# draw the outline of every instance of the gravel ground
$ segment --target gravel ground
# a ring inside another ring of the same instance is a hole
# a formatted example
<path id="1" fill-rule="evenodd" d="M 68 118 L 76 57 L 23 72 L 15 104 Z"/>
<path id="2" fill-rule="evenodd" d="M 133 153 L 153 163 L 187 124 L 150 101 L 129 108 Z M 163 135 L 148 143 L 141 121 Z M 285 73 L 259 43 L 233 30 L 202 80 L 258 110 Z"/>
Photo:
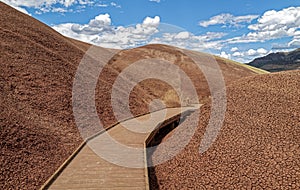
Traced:
<path id="1" fill-rule="evenodd" d="M 1 66 L 0 79 L 0 141 L 1 145 L 0 158 L 0 189 L 37 189 L 44 183 L 78 146 L 83 141 L 74 122 L 72 110 L 72 90 L 73 80 L 79 63 L 90 45 L 67 38 L 59 34 L 49 27 L 27 15 L 21 13 L 0 2 L 0 33 L 1 43 L 0 50 L 1 54 L 0 59 Z M 114 81 L 121 71 L 134 61 L 138 59 L 153 57 L 160 57 L 166 60 L 173 60 L 184 69 L 195 83 L 197 91 L 201 98 L 208 97 L 209 93 L 206 81 L 201 72 L 195 71 L 195 67 L 190 65 L 190 60 L 178 52 L 176 48 L 160 45 L 151 45 L 146 47 L 123 51 L 118 55 L 104 68 L 104 73 L 100 76 L 96 90 L 96 104 L 98 113 L 106 127 L 116 122 L 110 103 L 111 97 L 111 89 Z M 148 112 L 148 103 L 152 100 L 158 98 L 165 99 L 165 93 L 172 89 L 168 85 L 149 80 L 138 85 L 130 94 L 130 104 L 131 110 L 134 115 Z M 226 80 L 227 84 L 242 77 L 254 75 L 255 73 L 225 60 L 217 58 Z M 169 102 L 168 106 L 174 106 L 178 104 L 176 100 Z"/>
<path id="2" fill-rule="evenodd" d="M 207 125 L 210 113 L 210 105 L 202 106 L 199 125 L 194 136 L 188 145 L 177 156 L 163 164 L 156 166 L 153 171 L 151 181 L 152 189 L 300 189 L 300 183 L 300 82 L 300 71 L 288 72 L 262 75 L 243 79 L 227 87 L 227 100 L 228 104 L 224 124 L 215 142 L 208 151 L 202 154 L 199 153 L 199 146 Z M 187 127 L 196 123 L 193 123 L 198 116 L 195 114 L 184 122 L 182 127 Z M 167 154 L 168 150 L 158 148 L 154 155 L 158 155 Z M 170 135 L 164 138 L 169 138 Z"/>

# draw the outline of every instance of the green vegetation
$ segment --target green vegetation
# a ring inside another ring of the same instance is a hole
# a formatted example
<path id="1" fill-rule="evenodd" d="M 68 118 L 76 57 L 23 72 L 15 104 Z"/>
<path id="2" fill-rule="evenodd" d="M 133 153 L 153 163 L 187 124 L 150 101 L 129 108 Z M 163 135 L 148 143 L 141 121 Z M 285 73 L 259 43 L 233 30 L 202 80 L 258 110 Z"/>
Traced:
<path id="1" fill-rule="evenodd" d="M 258 68 L 245 64 L 241 63 L 231 60 L 226 59 L 218 56 L 215 57 L 217 57 L 225 62 L 226 62 L 230 61 L 231 63 L 236 64 L 249 69 L 256 73 L 261 74 L 267 74 L 271 72 Z"/>

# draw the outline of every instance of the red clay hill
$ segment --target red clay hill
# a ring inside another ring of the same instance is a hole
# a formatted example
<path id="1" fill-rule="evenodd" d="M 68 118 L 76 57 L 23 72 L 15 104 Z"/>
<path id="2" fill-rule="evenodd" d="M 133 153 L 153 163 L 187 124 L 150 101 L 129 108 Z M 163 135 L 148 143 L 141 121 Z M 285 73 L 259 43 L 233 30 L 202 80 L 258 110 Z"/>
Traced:
<path id="1" fill-rule="evenodd" d="M 0 77 L 0 141 L 1 145 L 0 164 L 0 186 L 4 189 L 38 189 L 72 153 L 80 144 L 83 140 L 77 129 L 72 109 L 72 91 L 75 75 L 80 62 L 91 45 L 64 37 L 46 25 L 0 2 L 0 34 L 1 38 Z M 199 132 L 209 112 L 209 100 L 210 94 L 206 80 L 202 72 L 197 69 L 192 60 L 184 54 L 177 48 L 164 45 L 149 45 L 143 47 L 120 51 L 110 60 L 99 77 L 96 89 L 96 105 L 98 114 L 106 128 L 116 122 L 111 105 L 111 93 L 114 82 L 123 70 L 139 59 L 158 58 L 172 62 L 180 67 L 190 77 L 196 88 L 200 101 L 207 104 L 203 109 L 208 109 L 201 118 L 202 123 L 199 127 Z M 214 57 L 220 67 L 229 90 L 229 97 L 238 97 L 231 100 L 228 116 L 233 115 L 241 115 L 240 119 L 228 119 L 227 124 L 232 127 L 240 126 L 239 130 L 244 130 L 244 118 L 248 118 L 247 122 L 257 122 L 262 129 L 267 121 L 256 120 L 262 112 L 271 118 L 274 109 L 264 109 L 258 106 L 268 101 L 277 95 L 277 85 L 269 87 L 267 77 L 272 81 L 282 79 L 287 75 L 263 75 L 263 79 L 252 77 L 258 75 L 255 69 L 251 69 L 231 61 Z M 179 99 L 172 88 L 167 84 L 161 81 L 150 79 L 137 84 L 130 94 L 130 110 L 135 115 L 149 112 L 148 103 L 155 99 L 162 99 L 168 107 L 179 106 Z M 279 94 L 281 98 L 276 104 L 278 109 L 283 105 L 287 105 L 284 98 L 295 92 L 287 86 L 284 93 Z M 289 106 L 293 117 L 299 118 L 299 109 Z M 289 73 L 289 81 L 299 81 L 299 74 Z M 158 168 L 157 178 L 165 178 Z M 293 127 L 294 125 L 287 125 L 288 119 L 281 124 L 285 126 Z M 103 51 L 114 51 L 105 48 L 98 48 Z M 175 170 L 173 175 L 179 175 L 180 171 Z M 266 84 L 265 88 L 255 84 Z M 287 99 L 288 103 L 293 103 L 293 99 Z M 183 167 L 182 170 L 189 172 L 188 168 Z M 268 97 L 263 95 L 263 93 L 269 93 Z M 280 117 L 285 117 L 285 111 Z M 130 78 L 123 80 L 130 82 Z M 191 156 L 183 158 L 188 160 Z M 282 135 L 287 135 L 283 130 Z M 247 109 L 243 111 L 245 104 Z M 292 136 L 291 139 L 298 140 Z M 291 84 L 291 88 L 296 86 Z M 168 164 L 164 168 L 169 168 Z M 267 138 L 262 134 L 263 138 Z"/>
<path id="2" fill-rule="evenodd" d="M 167 162 L 157 166 L 153 169 L 151 181 L 152 189 L 184 189 L 188 188 L 195 189 L 300 189 L 300 183 L 300 82 L 300 71 L 290 71 L 271 74 L 268 74 L 245 78 L 235 82 L 227 87 L 227 109 L 224 122 L 220 132 L 214 144 L 203 154 L 199 154 L 199 146 L 205 132 L 208 122 L 210 114 L 210 106 L 206 105 L 201 108 L 201 114 L 199 126 L 189 144 L 182 152 L 172 159 Z M 181 125 L 184 127 L 194 124 L 196 115 L 194 115 Z M 163 155 L 167 151 L 160 147 L 153 155 Z"/>

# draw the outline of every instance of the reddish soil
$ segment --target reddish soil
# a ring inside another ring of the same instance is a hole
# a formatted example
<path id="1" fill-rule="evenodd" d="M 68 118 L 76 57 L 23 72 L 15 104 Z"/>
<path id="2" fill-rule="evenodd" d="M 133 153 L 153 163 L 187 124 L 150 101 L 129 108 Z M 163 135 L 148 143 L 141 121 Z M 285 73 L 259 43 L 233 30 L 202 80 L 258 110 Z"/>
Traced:
<path id="1" fill-rule="evenodd" d="M 152 189 L 300 189 L 300 183 L 300 82 L 300 72 L 297 71 L 272 74 L 268 74 L 246 78 L 234 83 L 227 88 L 227 109 L 224 124 L 214 144 L 203 154 L 199 154 L 199 146 L 208 123 L 210 112 L 210 105 L 202 106 L 199 125 L 197 130 L 187 147 L 183 150 L 174 158 L 162 164 L 155 167 L 152 173 Z M 183 123 L 181 127 L 186 127 L 195 124 L 195 117 L 199 116 L 194 114 Z M 153 155 L 164 155 L 169 151 L 159 148 Z M 169 134 L 166 138 L 171 138 Z"/>
<path id="2" fill-rule="evenodd" d="M 72 90 L 73 80 L 79 63 L 90 45 L 85 43 L 67 38 L 59 34 L 44 24 L 1 3 L 0 4 L 0 31 L 1 43 L 0 50 L 1 54 L 0 61 L 1 65 L 0 80 L 0 141 L 1 145 L 0 158 L 0 185 L 2 189 L 37 189 L 42 185 L 81 143 L 82 139 L 77 129 L 72 112 Z M 167 60 L 175 60 L 175 64 L 181 65 L 182 69 L 190 76 L 194 83 L 201 100 L 209 97 L 209 93 L 205 78 L 201 72 L 196 70 L 189 59 L 173 47 L 160 45 L 151 45 L 130 50 L 125 50 L 116 55 L 104 69 L 98 81 L 96 92 L 96 103 L 98 114 L 106 128 L 116 122 L 110 102 L 112 84 L 121 71 L 138 58 L 157 57 Z M 164 95 L 172 89 L 167 84 L 153 80 L 149 80 L 141 83 L 134 88 L 130 95 L 130 108 L 134 115 L 148 112 L 148 104 L 152 99 L 159 98 L 163 99 L 169 107 L 178 105 L 178 97 L 174 96 L 171 102 Z M 256 75 L 251 71 L 232 63 L 217 58 L 224 75 L 227 84 L 246 76 Z"/>

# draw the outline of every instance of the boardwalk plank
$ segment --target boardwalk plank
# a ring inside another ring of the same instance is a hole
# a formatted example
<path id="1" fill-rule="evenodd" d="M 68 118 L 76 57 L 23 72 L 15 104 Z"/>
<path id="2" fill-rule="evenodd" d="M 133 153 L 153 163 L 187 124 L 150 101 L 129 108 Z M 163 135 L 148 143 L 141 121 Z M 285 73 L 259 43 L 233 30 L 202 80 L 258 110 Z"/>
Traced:
<path id="1" fill-rule="evenodd" d="M 130 190 L 139 189 L 147 189 L 148 185 L 146 181 L 147 176 L 146 174 L 147 168 L 129 168 L 116 165 L 109 162 L 97 155 L 90 147 L 86 145 L 63 171 L 48 189 L 58 190 L 63 189 L 84 189 L 88 190 L 103 189 L 132 189 Z M 147 133 L 134 132 L 130 130 L 139 131 L 141 126 L 129 120 L 116 126 L 107 132 L 96 137 L 89 142 L 94 147 L 101 149 L 101 151 L 106 151 L 113 156 L 117 157 L 121 157 L 125 159 L 130 159 L 135 158 L 133 161 L 145 166 L 144 149 L 144 144 L 151 131 L 161 122 L 176 116 L 185 111 L 192 109 L 191 107 L 182 109 L 178 108 L 171 108 L 153 113 L 152 112 L 152 117 L 148 122 L 143 125 L 143 129 L 147 129 Z M 111 143 L 104 138 L 106 134 L 123 145 L 135 148 L 139 148 L 142 150 L 133 155 L 128 155 L 128 151 L 126 149 L 120 150 L 111 146 Z M 149 115 L 150 114 L 137 118 L 142 121 L 150 118 Z M 160 116 L 167 110 L 166 118 Z"/>

